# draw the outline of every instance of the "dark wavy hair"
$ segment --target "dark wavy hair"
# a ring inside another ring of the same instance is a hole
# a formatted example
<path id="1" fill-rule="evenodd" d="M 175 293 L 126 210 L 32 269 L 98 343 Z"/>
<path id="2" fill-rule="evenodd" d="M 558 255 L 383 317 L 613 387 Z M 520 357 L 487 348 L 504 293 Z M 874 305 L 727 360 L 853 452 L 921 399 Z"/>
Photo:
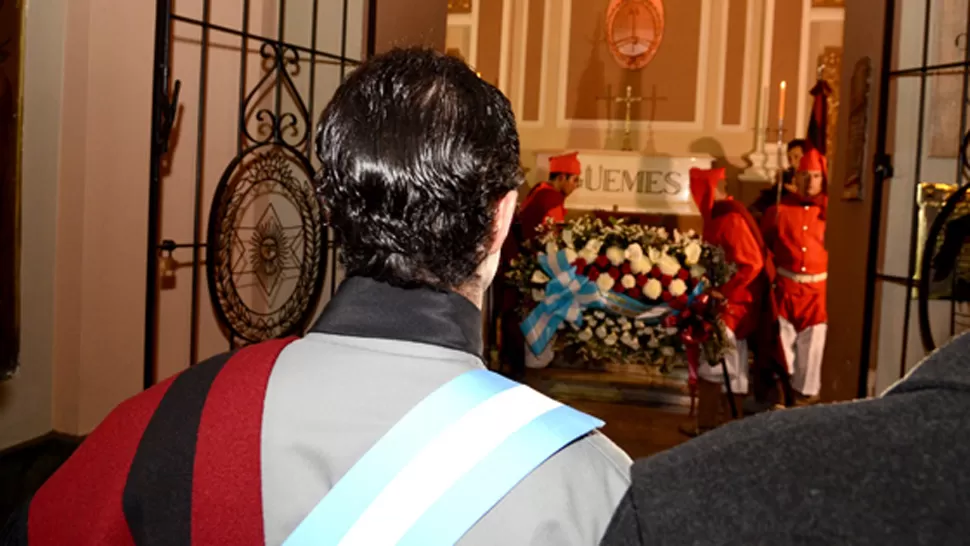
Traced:
<path id="1" fill-rule="evenodd" d="M 346 275 L 369 277 L 398 286 L 430 286 L 441 289 L 455 289 L 473 280 L 477 268 L 486 256 L 498 200 L 522 183 L 519 140 L 510 103 L 500 91 L 483 80 L 458 59 L 425 49 L 396 49 L 367 61 L 355 70 L 337 90 L 322 116 L 317 129 L 316 153 L 322 164 L 318 178 L 318 190 L 329 225 L 334 229 Z"/>

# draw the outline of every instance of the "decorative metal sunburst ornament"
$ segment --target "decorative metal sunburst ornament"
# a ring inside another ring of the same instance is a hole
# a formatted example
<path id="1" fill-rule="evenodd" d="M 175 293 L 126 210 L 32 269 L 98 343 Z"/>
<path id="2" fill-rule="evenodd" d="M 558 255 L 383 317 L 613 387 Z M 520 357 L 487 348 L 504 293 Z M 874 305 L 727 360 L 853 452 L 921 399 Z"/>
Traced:
<path id="1" fill-rule="evenodd" d="M 218 313 L 235 336 L 251 342 L 298 333 L 305 327 L 319 297 L 323 279 L 326 236 L 319 203 L 310 183 L 312 172 L 301 156 L 290 155 L 284 147 L 265 146 L 251 154 L 227 171 L 228 183 L 220 186 L 221 191 L 214 202 L 213 219 L 220 219 L 210 223 L 209 260 L 210 293 Z"/>

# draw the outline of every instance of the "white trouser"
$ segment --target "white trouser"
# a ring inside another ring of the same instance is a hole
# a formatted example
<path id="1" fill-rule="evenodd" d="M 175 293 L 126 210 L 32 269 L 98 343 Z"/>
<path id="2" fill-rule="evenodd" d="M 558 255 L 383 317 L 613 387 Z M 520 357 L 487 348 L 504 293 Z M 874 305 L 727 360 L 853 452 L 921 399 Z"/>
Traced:
<path id="1" fill-rule="evenodd" d="M 727 340 L 734 347 L 725 353 L 723 360 L 727 367 L 731 388 L 733 394 L 746 394 L 748 390 L 748 349 L 746 341 L 738 341 L 732 329 L 725 329 Z M 726 390 L 723 386 L 724 380 L 722 368 L 720 364 L 713 366 L 708 365 L 706 357 L 702 354 L 700 364 L 698 368 L 698 376 L 705 381 L 717 383 L 722 385 L 722 390 Z"/>
<path id="2" fill-rule="evenodd" d="M 814 396 L 819 394 L 821 386 L 821 368 L 827 332 L 827 323 L 817 324 L 798 332 L 792 323 L 783 318 L 779 318 L 781 340 L 785 354 L 791 379 L 792 388 L 799 393 L 806 396 Z"/>
<path id="3" fill-rule="evenodd" d="M 552 343 L 550 343 L 542 353 L 538 355 L 534 354 L 528 344 L 527 342 L 525 345 L 525 366 L 528 368 L 539 369 L 547 367 L 552 361 L 554 357 L 554 353 L 552 349 Z"/>

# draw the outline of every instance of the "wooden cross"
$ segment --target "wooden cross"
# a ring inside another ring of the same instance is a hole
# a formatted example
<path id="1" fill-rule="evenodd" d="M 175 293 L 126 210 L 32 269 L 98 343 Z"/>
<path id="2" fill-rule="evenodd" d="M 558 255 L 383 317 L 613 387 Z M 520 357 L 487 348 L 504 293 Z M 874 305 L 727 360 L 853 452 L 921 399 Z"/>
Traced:
<path id="1" fill-rule="evenodd" d="M 632 151 L 631 134 L 631 115 L 632 105 L 641 101 L 642 97 L 632 95 L 632 86 L 626 86 L 626 93 L 625 97 L 619 97 L 615 99 L 615 102 L 620 103 L 624 103 L 626 107 L 625 121 L 624 126 L 624 138 L 622 151 Z"/>

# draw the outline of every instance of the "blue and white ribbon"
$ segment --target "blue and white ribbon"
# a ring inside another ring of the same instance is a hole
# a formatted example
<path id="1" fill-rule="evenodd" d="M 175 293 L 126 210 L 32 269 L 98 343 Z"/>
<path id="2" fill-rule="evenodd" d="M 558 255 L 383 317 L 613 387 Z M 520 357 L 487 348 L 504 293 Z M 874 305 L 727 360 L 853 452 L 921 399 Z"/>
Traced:
<path id="1" fill-rule="evenodd" d="M 585 308 L 603 308 L 603 297 L 596 285 L 586 277 L 577 273 L 575 267 L 567 262 L 566 251 L 562 250 L 553 255 L 543 254 L 539 256 L 540 267 L 550 279 L 546 286 L 544 298 L 522 323 L 521 328 L 530 349 L 534 354 L 539 355 L 544 351 L 553 338 L 560 325 L 566 320 L 580 327 L 583 323 L 582 313 Z"/>
<path id="2" fill-rule="evenodd" d="M 521 327 L 528 346 L 535 355 L 541 354 L 553 339 L 559 327 L 566 320 L 579 327 L 583 325 L 582 312 L 588 308 L 599 308 L 615 314 L 654 325 L 670 313 L 677 315 L 681 312 L 666 303 L 646 304 L 623 294 L 610 291 L 604 294 L 587 276 L 578 274 L 574 266 L 568 263 L 565 250 L 551 256 L 544 253 L 539 256 L 540 267 L 550 278 L 542 301 L 526 318 Z M 700 281 L 688 296 L 688 306 L 704 291 L 705 283 Z"/>

